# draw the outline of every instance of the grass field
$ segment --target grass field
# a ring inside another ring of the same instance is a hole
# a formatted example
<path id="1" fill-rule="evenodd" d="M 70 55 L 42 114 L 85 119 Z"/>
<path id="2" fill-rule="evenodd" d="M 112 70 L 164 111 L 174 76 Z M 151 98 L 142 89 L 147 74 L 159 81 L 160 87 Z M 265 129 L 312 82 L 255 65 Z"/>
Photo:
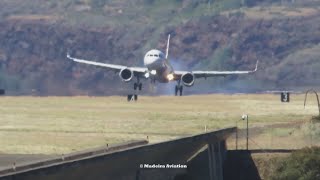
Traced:
<path id="1" fill-rule="evenodd" d="M 0 101 L 0 153 L 21 154 L 59 154 L 93 147 L 136 139 L 144 139 L 149 138 L 150 142 L 157 142 L 193 134 L 204 132 L 206 125 L 209 130 L 235 126 L 237 120 L 240 128 L 244 128 L 244 122 L 239 119 L 243 113 L 249 114 L 250 127 L 253 128 L 270 127 L 251 134 L 251 148 L 296 148 L 316 143 L 317 138 L 309 136 L 301 128 L 291 127 L 289 123 L 306 122 L 313 116 L 318 114 L 316 102 L 310 95 L 306 109 L 303 108 L 304 95 L 292 95 L 290 103 L 281 103 L 278 95 L 225 95 L 217 94 L 215 95 L 207 95 L 176 97 L 167 96 L 155 97 L 140 97 L 138 102 L 127 102 L 125 97 L 2 97 Z M 288 126 L 280 126 L 286 122 Z M 240 140 L 243 147 L 244 141 Z M 231 147 L 235 144 L 231 142 Z"/>

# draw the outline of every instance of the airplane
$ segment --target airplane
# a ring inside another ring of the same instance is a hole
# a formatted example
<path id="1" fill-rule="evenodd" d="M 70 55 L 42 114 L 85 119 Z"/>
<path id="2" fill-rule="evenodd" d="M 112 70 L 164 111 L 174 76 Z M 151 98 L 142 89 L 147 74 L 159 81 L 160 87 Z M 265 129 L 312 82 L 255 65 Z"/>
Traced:
<path id="1" fill-rule="evenodd" d="M 162 83 L 167 83 L 172 81 L 176 81 L 178 83 L 175 87 L 175 96 L 179 95 L 182 96 L 183 90 L 183 86 L 190 87 L 194 85 L 195 79 L 200 78 L 205 78 L 211 77 L 233 75 L 246 74 L 250 74 L 256 72 L 258 67 L 258 60 L 256 63 L 255 69 L 250 71 L 175 71 L 171 65 L 168 58 L 170 42 L 170 33 L 168 37 L 166 49 L 166 54 L 157 49 L 153 49 L 147 52 L 144 57 L 144 67 L 131 67 L 120 65 L 103 63 L 99 62 L 92 61 L 71 57 L 69 53 L 67 53 L 67 58 L 75 62 L 97 66 L 106 68 L 110 70 L 114 70 L 115 72 L 119 73 L 120 79 L 125 82 L 130 82 L 135 76 L 136 80 L 133 89 L 136 90 L 142 90 L 142 83 L 139 81 L 142 79 L 151 79 L 151 83 L 155 83 L 156 81 Z"/>

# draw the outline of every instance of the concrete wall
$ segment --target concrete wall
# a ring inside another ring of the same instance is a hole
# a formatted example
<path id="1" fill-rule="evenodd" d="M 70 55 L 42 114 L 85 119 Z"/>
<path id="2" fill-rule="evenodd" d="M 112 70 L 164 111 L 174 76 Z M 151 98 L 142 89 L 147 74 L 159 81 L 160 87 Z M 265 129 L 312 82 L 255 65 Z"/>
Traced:
<path id="1" fill-rule="evenodd" d="M 223 172 L 224 163 L 226 159 L 227 152 L 225 140 L 216 143 L 210 144 L 209 144 L 200 152 L 193 158 L 188 162 L 188 171 L 189 179 L 196 180 L 196 179 L 207 180 L 220 180 L 224 179 Z"/>
<path id="2" fill-rule="evenodd" d="M 18 167 L 14 173 L 11 172 L 0 177 L 0 179 L 11 180 L 40 180 L 44 179 L 49 180 L 66 179 L 70 180 L 113 179 L 125 180 L 162 179 L 173 179 L 173 177 L 179 178 L 191 173 L 192 169 L 148 169 L 140 168 L 140 164 L 186 164 L 198 154 L 202 148 L 208 147 L 209 167 L 210 179 L 222 179 L 222 166 L 224 158 L 225 148 L 225 139 L 234 132 L 237 128 L 229 128 L 174 140 L 170 141 L 153 144 L 143 145 L 136 147 L 123 149 L 97 154 L 84 153 L 86 156 L 74 154 L 72 159 L 65 158 L 64 162 L 53 162 L 49 164 L 42 165 L 41 162 L 34 165 L 30 165 L 30 169 L 19 170 Z"/>

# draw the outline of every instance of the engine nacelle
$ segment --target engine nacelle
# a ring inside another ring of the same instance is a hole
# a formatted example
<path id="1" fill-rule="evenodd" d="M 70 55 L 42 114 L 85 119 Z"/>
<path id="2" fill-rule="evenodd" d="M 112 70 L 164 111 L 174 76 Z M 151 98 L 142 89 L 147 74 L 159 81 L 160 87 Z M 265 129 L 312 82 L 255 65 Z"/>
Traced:
<path id="1" fill-rule="evenodd" d="M 130 81 L 133 77 L 133 73 L 130 69 L 124 68 L 126 69 L 122 69 L 119 74 L 120 78 L 124 81 L 126 82 Z"/>
<path id="2" fill-rule="evenodd" d="M 194 74 L 190 73 L 185 73 L 187 74 L 183 74 L 181 77 L 181 80 L 185 86 L 189 86 L 187 87 L 193 86 L 195 79 L 195 78 Z"/>

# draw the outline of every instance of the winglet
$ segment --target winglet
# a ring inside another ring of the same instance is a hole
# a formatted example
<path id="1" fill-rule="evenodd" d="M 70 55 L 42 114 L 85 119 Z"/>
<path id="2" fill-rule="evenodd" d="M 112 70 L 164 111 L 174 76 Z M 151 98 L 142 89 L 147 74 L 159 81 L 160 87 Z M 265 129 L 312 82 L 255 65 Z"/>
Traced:
<path id="1" fill-rule="evenodd" d="M 69 53 L 70 52 L 67 52 L 67 56 L 66 57 L 71 60 L 73 60 Z"/>
<path id="2" fill-rule="evenodd" d="M 171 36 L 169 33 L 168 37 L 166 51 L 166 59 L 168 59 L 169 50 L 170 40 L 170 36 Z"/>
<path id="3" fill-rule="evenodd" d="M 256 68 L 252 71 L 250 72 L 256 72 L 258 70 L 259 60 L 257 60 L 256 64 Z"/>
<path id="4" fill-rule="evenodd" d="M 258 68 L 259 60 L 257 60 L 254 72 L 256 72 Z"/>

